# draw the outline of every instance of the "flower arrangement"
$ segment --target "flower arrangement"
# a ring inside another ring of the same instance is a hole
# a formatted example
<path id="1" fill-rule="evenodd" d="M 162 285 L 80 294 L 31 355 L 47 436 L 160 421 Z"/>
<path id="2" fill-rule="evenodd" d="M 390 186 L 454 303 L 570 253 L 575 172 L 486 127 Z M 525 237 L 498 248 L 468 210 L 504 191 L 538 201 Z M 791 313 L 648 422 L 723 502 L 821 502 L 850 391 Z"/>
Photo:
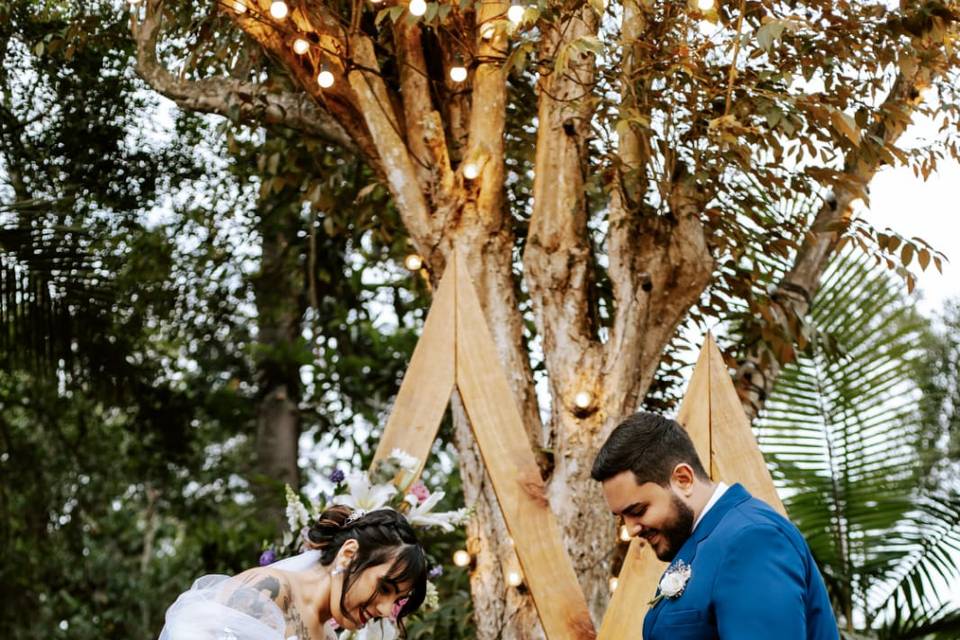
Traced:
<path id="1" fill-rule="evenodd" d="M 369 472 L 335 470 L 327 477 L 335 486 L 333 495 L 327 501 L 324 496 L 306 504 L 290 486 L 286 488 L 288 530 L 284 532 L 280 551 L 268 546 L 260 555 L 260 566 L 272 563 L 284 555 L 291 555 L 302 551 L 307 528 L 310 522 L 326 509 L 335 505 L 344 505 L 361 514 L 379 509 L 390 508 L 402 513 L 412 526 L 422 528 L 437 527 L 448 532 L 465 524 L 471 514 L 465 507 L 454 511 L 434 512 L 435 508 L 446 495 L 443 491 L 432 491 L 422 482 L 414 482 L 421 463 L 417 458 L 399 449 L 394 449 L 387 458 L 377 462 Z M 358 631 L 345 633 L 339 640 L 392 640 L 399 636 L 395 626 L 390 620 L 382 620 Z M 442 576 L 442 566 L 436 565 L 430 572 L 423 608 L 432 609 L 439 605 L 439 594 L 432 580 Z"/>

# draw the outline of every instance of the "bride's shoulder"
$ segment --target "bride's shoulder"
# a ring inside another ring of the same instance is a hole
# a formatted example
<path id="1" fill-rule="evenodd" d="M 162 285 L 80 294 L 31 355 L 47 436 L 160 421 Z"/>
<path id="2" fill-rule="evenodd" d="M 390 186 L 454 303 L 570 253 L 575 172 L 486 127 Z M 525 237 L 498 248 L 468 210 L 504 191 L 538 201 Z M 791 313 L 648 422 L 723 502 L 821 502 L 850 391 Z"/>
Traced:
<path id="1" fill-rule="evenodd" d="M 230 579 L 227 586 L 228 589 L 247 590 L 251 589 L 275 602 L 283 611 L 287 609 L 292 599 L 292 589 L 289 575 L 283 571 L 269 567 L 256 567 L 245 571 Z"/>

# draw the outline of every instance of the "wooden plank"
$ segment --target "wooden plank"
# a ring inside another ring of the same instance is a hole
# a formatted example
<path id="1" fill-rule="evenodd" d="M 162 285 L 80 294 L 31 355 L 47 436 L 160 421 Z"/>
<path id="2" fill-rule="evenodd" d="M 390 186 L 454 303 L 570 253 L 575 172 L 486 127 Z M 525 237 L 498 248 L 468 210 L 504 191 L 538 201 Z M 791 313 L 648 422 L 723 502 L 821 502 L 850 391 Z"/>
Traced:
<path id="1" fill-rule="evenodd" d="M 642 540 L 634 538 L 631 542 L 618 578 L 618 586 L 605 613 L 598 638 L 602 640 L 618 640 L 624 638 L 640 638 L 644 617 L 649 608 L 648 604 L 655 595 L 658 582 L 667 564 L 658 560 L 650 547 Z M 678 414 L 677 421 L 687 429 L 704 466 L 710 468 L 710 351 L 704 347 L 700 354 Z"/>
<path id="2" fill-rule="evenodd" d="M 482 455 L 515 547 L 525 578 L 547 637 L 551 640 L 583 640 L 595 638 L 595 633 L 584 597 L 563 544 L 561 531 L 549 506 L 544 485 L 517 407 L 465 264 L 457 258 L 457 359 L 457 384 Z"/>
<path id="3" fill-rule="evenodd" d="M 444 274 L 438 286 L 420 338 L 416 346 L 376 452 L 375 460 L 387 457 L 393 449 L 398 448 L 418 458 L 422 469 L 429 454 L 450 399 L 455 381 L 455 316 L 456 278 L 451 264 Z"/>
<path id="4" fill-rule="evenodd" d="M 715 477 L 729 483 L 739 482 L 754 496 L 766 502 L 782 514 L 787 515 L 776 489 L 740 400 L 721 354 L 712 336 L 708 334 L 704 348 L 710 355 L 710 392 L 711 438 L 713 467 L 717 470 Z"/>

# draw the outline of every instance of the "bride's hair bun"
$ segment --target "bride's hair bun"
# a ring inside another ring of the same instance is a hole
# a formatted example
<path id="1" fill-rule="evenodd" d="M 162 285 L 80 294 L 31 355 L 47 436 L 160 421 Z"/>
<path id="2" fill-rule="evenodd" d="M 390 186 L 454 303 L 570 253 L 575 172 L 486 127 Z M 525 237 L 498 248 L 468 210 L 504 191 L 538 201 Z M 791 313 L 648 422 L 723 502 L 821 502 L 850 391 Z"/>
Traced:
<path id="1" fill-rule="evenodd" d="M 307 532 L 306 546 L 315 549 L 325 549 L 331 546 L 342 530 L 352 511 L 349 507 L 342 505 L 334 505 L 321 513 L 310 525 Z"/>

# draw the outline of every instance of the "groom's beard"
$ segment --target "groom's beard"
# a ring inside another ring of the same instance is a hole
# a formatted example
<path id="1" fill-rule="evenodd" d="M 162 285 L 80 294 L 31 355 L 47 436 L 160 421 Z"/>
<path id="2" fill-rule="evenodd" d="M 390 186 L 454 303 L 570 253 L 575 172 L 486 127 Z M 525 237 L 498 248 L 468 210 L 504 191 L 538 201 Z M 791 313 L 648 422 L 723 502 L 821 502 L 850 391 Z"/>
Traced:
<path id="1" fill-rule="evenodd" d="M 671 520 L 662 526 L 655 535 L 660 537 L 655 546 L 651 545 L 659 560 L 666 562 L 672 561 L 681 547 L 691 535 L 694 521 L 694 513 L 676 494 L 671 495 L 674 514 Z"/>

